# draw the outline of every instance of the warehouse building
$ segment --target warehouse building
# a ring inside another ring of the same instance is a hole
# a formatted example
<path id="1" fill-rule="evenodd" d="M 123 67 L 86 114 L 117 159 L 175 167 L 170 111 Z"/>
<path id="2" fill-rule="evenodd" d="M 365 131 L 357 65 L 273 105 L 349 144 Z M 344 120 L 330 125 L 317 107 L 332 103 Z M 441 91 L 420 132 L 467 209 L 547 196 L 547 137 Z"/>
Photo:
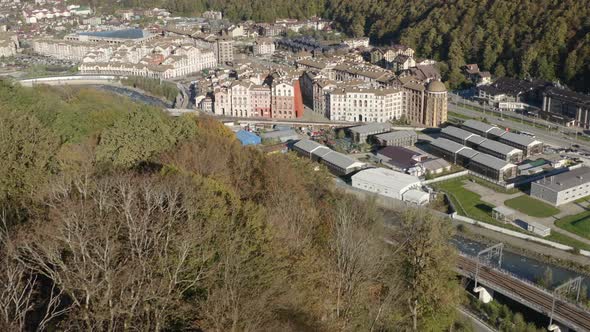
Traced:
<path id="1" fill-rule="evenodd" d="M 495 157 L 482 153 L 477 153 L 470 161 L 467 167 L 469 170 L 492 180 L 500 182 L 504 182 L 509 179 L 515 177 L 517 174 L 517 166 Z"/>
<path id="2" fill-rule="evenodd" d="M 370 123 L 365 125 L 354 127 L 348 129 L 351 135 L 353 142 L 362 143 L 366 142 L 369 137 L 375 135 L 385 133 L 391 131 L 392 125 L 386 122 L 384 123 Z"/>
<path id="3" fill-rule="evenodd" d="M 517 175 L 517 166 L 504 160 L 498 158 L 482 152 L 477 151 L 445 138 L 439 138 L 431 142 L 430 146 L 434 154 L 439 156 L 452 163 L 460 165 L 465 167 L 471 171 L 494 181 L 503 182 Z"/>
<path id="4" fill-rule="evenodd" d="M 522 161 L 523 157 L 523 151 L 497 141 L 487 139 L 481 136 L 457 127 L 449 126 L 442 129 L 441 136 L 458 143 L 504 160 L 516 163 Z"/>
<path id="5" fill-rule="evenodd" d="M 507 132 L 499 138 L 500 142 L 514 147 L 523 151 L 525 157 L 529 157 L 533 155 L 542 154 L 543 152 L 543 143 L 528 136 Z"/>
<path id="6" fill-rule="evenodd" d="M 295 141 L 300 139 L 300 137 L 295 130 L 291 129 L 286 129 L 288 130 L 279 130 L 267 132 L 260 135 L 263 141 L 267 142 L 268 141 L 278 141 L 282 142 Z"/>
<path id="7" fill-rule="evenodd" d="M 451 162 L 456 164 L 460 164 L 457 159 L 459 153 L 462 149 L 466 149 L 466 147 L 458 143 L 445 138 L 438 138 L 431 142 L 430 146 L 434 154 L 443 158 Z"/>
<path id="8" fill-rule="evenodd" d="M 506 132 L 495 126 L 490 125 L 479 121 L 473 120 L 467 120 L 462 124 L 462 128 L 466 130 L 479 135 L 486 138 L 491 139 L 497 139 L 503 135 Z"/>
<path id="9" fill-rule="evenodd" d="M 484 153 L 486 153 L 495 157 L 509 162 L 516 163 L 521 162 L 523 158 L 523 151 L 508 145 L 495 141 L 489 139 L 482 142 L 476 149 Z"/>
<path id="10" fill-rule="evenodd" d="M 590 167 L 582 167 L 571 171 L 548 177 L 532 183 L 531 186 L 531 196 L 538 199 L 545 201 L 555 206 L 559 206 L 579 199 L 590 195 Z"/>
<path id="11" fill-rule="evenodd" d="M 466 167 L 469 163 L 476 155 L 480 153 L 480 152 L 470 148 L 463 148 L 457 153 L 456 160 L 456 164 Z"/>
<path id="12" fill-rule="evenodd" d="M 481 136 L 460 128 L 452 126 L 447 126 L 441 130 L 441 137 L 454 141 L 462 145 L 468 145 L 468 139 L 472 137 L 481 137 Z"/>
<path id="13" fill-rule="evenodd" d="M 365 164 L 355 159 L 341 153 L 332 150 L 316 142 L 309 140 L 301 140 L 293 145 L 293 150 L 301 156 L 306 157 L 325 165 L 330 171 L 336 175 L 342 176 L 350 174 L 360 169 L 365 166 Z"/>
<path id="14" fill-rule="evenodd" d="M 437 158 L 435 159 L 431 159 L 426 161 L 422 163 L 422 165 L 426 174 L 432 175 L 439 174 L 450 171 L 451 169 L 451 164 L 441 158 Z"/>
<path id="15" fill-rule="evenodd" d="M 293 150 L 301 156 L 306 157 L 312 159 L 312 153 L 316 150 L 323 147 L 324 148 L 329 150 L 327 147 L 323 146 L 323 145 L 311 140 L 304 139 L 299 141 L 293 145 Z"/>
<path id="16" fill-rule="evenodd" d="M 392 132 L 376 135 L 374 140 L 381 146 L 396 146 L 403 147 L 412 146 L 418 141 L 418 136 L 416 132 L 409 130 L 404 130 L 400 131 Z"/>
<path id="17" fill-rule="evenodd" d="M 390 170 L 382 168 L 373 168 L 360 171 L 351 177 L 353 187 L 375 193 L 384 196 L 400 200 L 409 201 L 421 205 L 429 202 L 429 194 L 420 190 L 421 188 L 421 181 L 417 177 Z"/>

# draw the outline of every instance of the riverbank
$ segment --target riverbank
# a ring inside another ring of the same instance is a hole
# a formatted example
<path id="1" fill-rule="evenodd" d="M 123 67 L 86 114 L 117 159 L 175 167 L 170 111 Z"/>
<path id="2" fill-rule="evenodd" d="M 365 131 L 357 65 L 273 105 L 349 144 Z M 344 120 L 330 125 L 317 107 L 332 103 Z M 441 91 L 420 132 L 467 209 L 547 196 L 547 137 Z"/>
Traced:
<path id="1" fill-rule="evenodd" d="M 172 104 L 163 98 L 152 95 L 148 92 L 140 89 L 122 85 L 93 85 L 89 87 L 91 87 L 99 89 L 105 91 L 117 94 L 131 99 L 138 102 L 145 103 L 149 105 L 164 108 L 173 108 Z"/>
<path id="2" fill-rule="evenodd" d="M 590 261 L 587 257 L 542 245 L 537 243 L 520 239 L 479 227 L 463 223 L 457 221 L 453 221 L 453 225 L 457 228 L 457 235 L 473 241 L 491 245 L 501 242 L 505 244 L 505 248 L 512 253 L 532 258 L 545 263 L 574 271 L 574 272 L 590 276 Z"/>

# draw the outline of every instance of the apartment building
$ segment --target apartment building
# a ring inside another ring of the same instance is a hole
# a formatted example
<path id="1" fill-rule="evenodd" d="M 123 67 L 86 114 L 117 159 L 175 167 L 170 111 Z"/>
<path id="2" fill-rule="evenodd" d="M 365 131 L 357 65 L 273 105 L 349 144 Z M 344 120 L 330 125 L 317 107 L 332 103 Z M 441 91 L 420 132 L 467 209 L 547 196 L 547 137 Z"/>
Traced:
<path id="1" fill-rule="evenodd" d="M 404 98 L 405 114 L 408 120 L 414 123 L 429 127 L 437 127 L 447 121 L 448 114 L 447 101 L 447 91 L 445 85 L 439 81 L 432 81 L 425 86 L 423 82 L 411 77 L 405 77 L 400 79 L 404 93 Z"/>
<path id="2" fill-rule="evenodd" d="M 365 122 L 386 122 L 395 119 L 399 119 L 403 113 L 403 91 L 391 88 L 384 88 L 376 89 L 352 87 L 350 88 L 338 88 L 328 93 L 327 102 L 327 112 L 330 119 L 336 121 Z"/>
<path id="3" fill-rule="evenodd" d="M 276 79 L 270 84 L 257 85 L 247 80 L 234 81 L 230 84 L 220 85 L 216 86 L 213 92 L 213 113 L 217 115 L 237 117 L 259 117 L 289 119 L 295 118 L 299 116 L 298 112 L 302 107 L 302 103 L 301 98 L 297 98 L 299 84 L 297 80 L 281 79 Z"/>
<path id="4" fill-rule="evenodd" d="M 285 80 L 277 83 L 273 83 L 271 90 L 271 103 L 272 117 L 282 119 L 296 118 L 295 101 L 295 89 L 294 84 Z"/>
<path id="5" fill-rule="evenodd" d="M 275 50 L 275 45 L 272 39 L 265 38 L 261 38 L 256 40 L 253 46 L 253 54 L 256 55 L 270 55 L 274 54 Z"/>
<path id="6" fill-rule="evenodd" d="M 258 117 L 272 118 L 271 107 L 271 90 L 268 86 L 260 85 L 252 85 L 250 89 L 251 112 L 251 116 Z"/>
<path id="7" fill-rule="evenodd" d="M 216 49 L 215 47 L 217 58 L 217 62 L 220 64 L 224 64 L 229 62 L 233 62 L 234 57 L 233 56 L 233 46 L 234 44 L 232 38 L 218 38 L 216 41 Z"/>
<path id="8" fill-rule="evenodd" d="M 251 83 L 237 81 L 232 84 L 230 88 L 230 92 L 231 110 L 234 116 L 241 117 L 249 117 L 253 116 L 252 111 L 251 94 L 250 89 L 252 85 Z"/>
<path id="9" fill-rule="evenodd" d="M 134 52 L 124 52 L 123 54 L 129 56 L 121 56 L 120 53 L 116 53 L 106 61 L 100 61 L 102 58 L 93 54 L 85 57 L 79 67 L 80 72 L 84 74 L 100 74 L 141 76 L 155 78 L 167 79 L 185 76 L 209 68 L 215 67 L 217 62 L 214 53 L 209 50 L 201 50 L 191 46 L 183 46 L 174 49 L 170 55 L 160 54 L 149 54 L 136 61 L 137 56 L 134 56 Z M 93 59 L 100 60 L 95 62 Z"/>

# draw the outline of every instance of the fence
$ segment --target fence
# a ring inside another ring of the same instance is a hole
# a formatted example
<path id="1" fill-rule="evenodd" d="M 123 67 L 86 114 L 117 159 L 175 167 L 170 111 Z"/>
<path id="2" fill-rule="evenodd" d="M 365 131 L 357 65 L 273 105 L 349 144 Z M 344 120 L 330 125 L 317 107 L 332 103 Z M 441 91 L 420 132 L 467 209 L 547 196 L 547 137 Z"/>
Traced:
<path id="1" fill-rule="evenodd" d="M 550 241 L 514 231 L 490 224 L 459 215 L 455 211 L 451 216 L 451 218 L 488 229 L 511 236 L 518 238 L 535 242 L 539 243 L 558 249 L 566 251 L 570 251 L 574 249 L 573 247 Z M 580 254 L 585 256 L 590 257 L 590 251 L 580 250 Z"/>
<path id="2" fill-rule="evenodd" d="M 469 174 L 469 171 L 465 170 L 466 171 L 463 171 L 447 175 L 439 177 L 434 179 L 428 180 L 422 182 L 423 185 L 427 185 L 430 184 L 444 181 L 460 177 L 465 176 Z"/>

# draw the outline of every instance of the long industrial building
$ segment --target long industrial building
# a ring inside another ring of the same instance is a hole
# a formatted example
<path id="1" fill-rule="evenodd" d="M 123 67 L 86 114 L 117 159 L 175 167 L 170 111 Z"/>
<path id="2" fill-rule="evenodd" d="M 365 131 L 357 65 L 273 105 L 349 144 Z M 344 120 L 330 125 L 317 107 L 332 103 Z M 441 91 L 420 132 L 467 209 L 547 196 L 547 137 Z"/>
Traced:
<path id="1" fill-rule="evenodd" d="M 497 141 L 485 138 L 481 136 L 457 127 L 449 126 L 442 129 L 441 134 L 442 137 L 466 146 L 491 155 L 502 160 L 514 163 L 522 162 L 523 157 L 523 151 L 512 146 L 501 143 Z"/>
<path id="2" fill-rule="evenodd" d="M 332 150 L 314 141 L 308 140 L 301 140 L 293 145 L 293 150 L 302 156 L 306 157 L 323 164 L 333 173 L 340 176 L 347 175 L 364 167 L 365 164 L 355 159 L 338 152 Z"/>
<path id="3" fill-rule="evenodd" d="M 461 127 L 465 130 L 489 139 L 495 140 L 523 151 L 523 157 L 530 157 L 530 156 L 543 153 L 543 143 L 531 137 L 506 131 L 499 128 L 479 121 L 471 120 L 466 120 Z"/>
<path id="4" fill-rule="evenodd" d="M 431 147 L 434 154 L 439 156 L 450 162 L 463 166 L 473 172 L 482 176 L 498 182 L 505 182 L 510 179 L 516 177 L 517 173 L 517 166 L 514 164 L 485 153 L 477 151 L 458 143 L 445 138 L 439 138 L 431 142 Z"/>

